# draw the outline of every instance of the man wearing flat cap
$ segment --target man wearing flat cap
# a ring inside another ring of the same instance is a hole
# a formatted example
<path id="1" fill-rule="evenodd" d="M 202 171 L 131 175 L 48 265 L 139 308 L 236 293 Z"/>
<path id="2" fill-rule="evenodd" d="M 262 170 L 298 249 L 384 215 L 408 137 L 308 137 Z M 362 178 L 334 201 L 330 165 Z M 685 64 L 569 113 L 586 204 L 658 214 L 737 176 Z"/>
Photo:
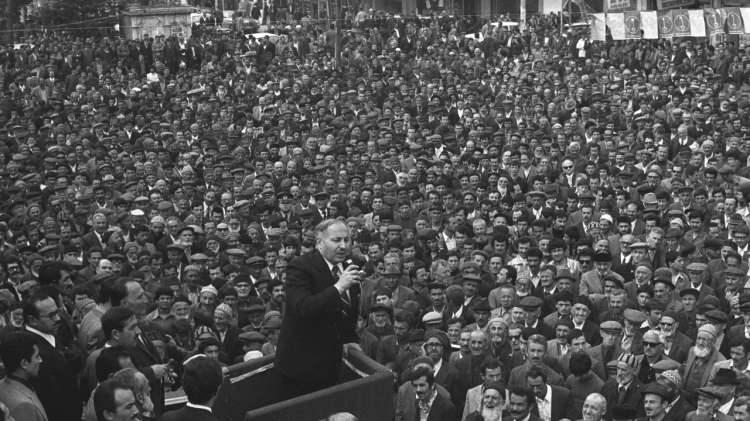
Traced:
<path id="1" fill-rule="evenodd" d="M 601 323 L 600 328 L 600 332 L 602 340 L 600 344 L 593 346 L 587 351 L 593 360 L 601 361 L 605 365 L 609 362 L 616 359 L 623 352 L 620 345 L 623 326 L 617 320 L 608 320 Z"/>
<path id="2" fill-rule="evenodd" d="M 594 254 L 593 260 L 595 268 L 582 274 L 579 286 L 579 294 L 584 295 L 591 296 L 591 294 L 604 295 L 604 284 L 603 280 L 608 277 L 614 277 L 620 280 L 624 284 L 624 278 L 611 270 L 612 266 L 612 257 L 609 251 L 601 251 Z"/>
<path id="3" fill-rule="evenodd" d="M 715 292 L 713 288 L 705 284 L 706 276 L 707 264 L 701 261 L 694 261 L 687 265 L 686 268 L 687 273 L 690 279 L 689 287 L 699 291 L 699 302 L 708 296 L 716 296 Z"/>
<path id="4" fill-rule="evenodd" d="M 701 421 L 705 420 L 726 421 L 732 421 L 732 418 L 718 411 L 720 402 L 724 397 L 720 388 L 715 386 L 706 386 L 697 389 L 697 401 L 696 410 L 689 413 L 685 416 L 685 421 Z"/>

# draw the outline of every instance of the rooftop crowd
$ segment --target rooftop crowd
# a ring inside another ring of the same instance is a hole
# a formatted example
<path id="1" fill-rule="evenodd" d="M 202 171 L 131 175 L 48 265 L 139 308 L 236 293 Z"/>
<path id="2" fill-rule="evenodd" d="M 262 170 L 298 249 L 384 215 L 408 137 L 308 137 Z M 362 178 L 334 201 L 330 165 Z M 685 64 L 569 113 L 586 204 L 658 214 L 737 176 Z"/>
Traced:
<path id="1" fill-rule="evenodd" d="M 362 10 L 345 24 L 338 66 L 334 57 L 335 30 L 318 21 L 291 16 L 278 41 L 199 29 L 190 38 L 157 36 L 140 41 L 53 31 L 27 36 L 22 47 L 0 46 L 0 325 L 0 352 L 6 371 L 0 390 L 5 419 L 48 421 L 158 419 L 164 411 L 164 395 L 189 380 L 183 361 L 199 353 L 225 366 L 274 353 L 285 310 L 285 269 L 290 260 L 315 248 L 314 226 L 325 219 L 341 218 L 351 230 L 355 257 L 365 262 L 359 337 L 364 353 L 394 371 L 395 420 L 683 420 L 750 420 L 750 288 L 748 267 L 750 227 L 750 52 L 731 40 L 713 45 L 702 39 L 590 42 L 585 28 L 561 31 L 557 16 L 531 16 L 525 29 L 496 26 L 468 17 L 395 18 Z M 130 405 L 121 402 L 109 378 L 133 390 Z M 10 390 L 33 392 L 34 399 L 18 399 Z"/>

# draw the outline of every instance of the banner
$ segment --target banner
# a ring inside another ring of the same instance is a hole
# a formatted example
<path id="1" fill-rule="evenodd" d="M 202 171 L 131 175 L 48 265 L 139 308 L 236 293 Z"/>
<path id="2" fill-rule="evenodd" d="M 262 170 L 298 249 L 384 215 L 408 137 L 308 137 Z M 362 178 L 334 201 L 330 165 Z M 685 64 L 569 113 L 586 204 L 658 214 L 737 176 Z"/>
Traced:
<path id="1" fill-rule="evenodd" d="M 691 36 L 691 30 L 690 26 L 691 22 L 689 14 L 687 10 L 683 10 L 672 10 L 673 32 L 673 36 L 678 37 L 684 37 Z"/>
<path id="2" fill-rule="evenodd" d="M 689 10 L 688 13 L 690 21 L 690 35 L 694 37 L 706 37 L 706 23 L 705 19 L 704 14 L 701 10 Z"/>
<path id="3" fill-rule="evenodd" d="M 744 33 L 750 33 L 750 8 L 740 8 L 740 12 L 744 27 Z"/>
<path id="4" fill-rule="evenodd" d="M 613 40 L 640 39 L 670 39 L 676 37 L 708 37 L 713 44 L 726 41 L 726 35 L 741 35 L 750 34 L 750 7 L 728 7 L 726 8 L 684 9 L 676 9 L 653 11 L 627 11 L 619 13 L 605 13 L 591 14 L 591 35 L 593 40 L 604 40 L 607 36 L 607 26 Z"/>
<path id="5" fill-rule="evenodd" d="M 589 15 L 591 24 L 590 28 L 591 34 L 591 39 L 594 41 L 606 41 L 606 24 L 604 16 L 604 13 L 594 13 Z"/>
<path id="6" fill-rule="evenodd" d="M 674 36 L 674 25 L 673 20 L 672 11 L 666 10 L 668 11 L 658 11 L 658 26 L 659 38 L 670 39 Z"/>
<path id="7" fill-rule="evenodd" d="M 641 39 L 641 17 L 639 12 L 625 12 L 624 15 L 625 39 Z"/>
<path id="8" fill-rule="evenodd" d="M 615 40 L 622 40 L 626 39 L 625 31 L 625 27 L 624 16 L 622 13 L 614 13 L 610 14 L 606 14 L 606 23 L 610 30 L 612 38 Z"/>
<path id="9" fill-rule="evenodd" d="M 658 19 L 658 15 L 656 11 L 648 11 L 646 12 L 641 12 L 641 28 L 643 31 L 643 39 L 659 39 Z"/>
<path id="10" fill-rule="evenodd" d="M 657 9 L 661 10 L 665 9 L 684 8 L 691 7 L 696 4 L 696 0 L 657 0 Z"/>
<path id="11" fill-rule="evenodd" d="M 732 7 L 728 8 L 724 8 L 725 21 L 726 31 L 728 34 L 739 35 L 744 33 L 743 21 L 742 17 L 740 13 L 740 9 L 736 7 Z"/>
<path id="12" fill-rule="evenodd" d="M 723 34 L 725 31 L 725 21 L 724 14 L 722 9 L 705 8 L 704 13 L 705 23 L 708 35 L 711 36 L 718 34 Z"/>

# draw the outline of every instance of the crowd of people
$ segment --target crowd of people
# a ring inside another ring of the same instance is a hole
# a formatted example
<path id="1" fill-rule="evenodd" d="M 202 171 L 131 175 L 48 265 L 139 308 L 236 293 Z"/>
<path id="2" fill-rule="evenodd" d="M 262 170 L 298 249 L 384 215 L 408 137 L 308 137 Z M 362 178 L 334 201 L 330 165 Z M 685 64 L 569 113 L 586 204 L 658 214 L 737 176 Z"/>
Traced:
<path id="1" fill-rule="evenodd" d="M 188 395 L 187 420 L 208 414 L 220 380 L 219 368 L 274 353 L 289 312 L 300 328 L 316 325 L 303 310 L 312 303 L 286 299 L 287 265 L 304 272 L 301 257 L 321 248 L 321 235 L 337 219 L 346 225 L 353 260 L 362 263 L 350 272 L 340 298 L 355 309 L 357 348 L 394 372 L 396 420 L 750 420 L 750 288 L 748 267 L 750 227 L 750 51 L 733 38 L 714 44 L 696 38 L 590 42 L 586 28 L 560 31 L 558 16 L 531 16 L 523 29 L 447 14 L 425 18 L 400 18 L 360 11 L 342 34 L 340 58 L 335 57 L 336 32 L 328 24 L 303 19 L 270 30 L 284 36 L 258 39 L 240 34 L 199 31 L 191 38 L 159 37 L 134 40 L 51 31 L 28 36 L 18 48 L 0 45 L 0 352 L 5 372 L 0 391 L 4 419 L 50 421 L 182 418 L 164 413 L 164 393 L 182 387 Z M 357 301 L 344 293 L 356 283 Z"/>

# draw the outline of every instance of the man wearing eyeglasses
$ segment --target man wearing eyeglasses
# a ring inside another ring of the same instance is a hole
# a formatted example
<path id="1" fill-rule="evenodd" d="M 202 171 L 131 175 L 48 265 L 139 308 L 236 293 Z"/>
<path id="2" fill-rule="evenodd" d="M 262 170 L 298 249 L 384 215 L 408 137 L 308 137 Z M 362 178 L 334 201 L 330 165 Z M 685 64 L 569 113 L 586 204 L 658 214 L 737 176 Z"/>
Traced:
<path id="1" fill-rule="evenodd" d="M 662 361 L 671 362 L 675 362 L 664 354 L 664 340 L 657 330 L 648 330 L 643 336 L 643 347 L 644 357 L 641 361 L 638 373 L 638 378 L 642 383 L 647 384 L 655 381 L 656 375 L 656 370 L 653 366 L 658 362 Z"/>
<path id="2" fill-rule="evenodd" d="M 78 368 L 75 361 L 69 361 L 63 353 L 61 341 L 57 337 L 58 329 L 61 319 L 57 304 L 53 298 L 40 291 L 28 298 L 24 305 L 23 311 L 26 324 L 26 330 L 34 334 L 42 361 L 38 376 L 31 382 L 48 416 L 49 421 L 60 421 L 77 420 L 81 418 L 81 406 L 79 389 L 75 370 Z"/>

